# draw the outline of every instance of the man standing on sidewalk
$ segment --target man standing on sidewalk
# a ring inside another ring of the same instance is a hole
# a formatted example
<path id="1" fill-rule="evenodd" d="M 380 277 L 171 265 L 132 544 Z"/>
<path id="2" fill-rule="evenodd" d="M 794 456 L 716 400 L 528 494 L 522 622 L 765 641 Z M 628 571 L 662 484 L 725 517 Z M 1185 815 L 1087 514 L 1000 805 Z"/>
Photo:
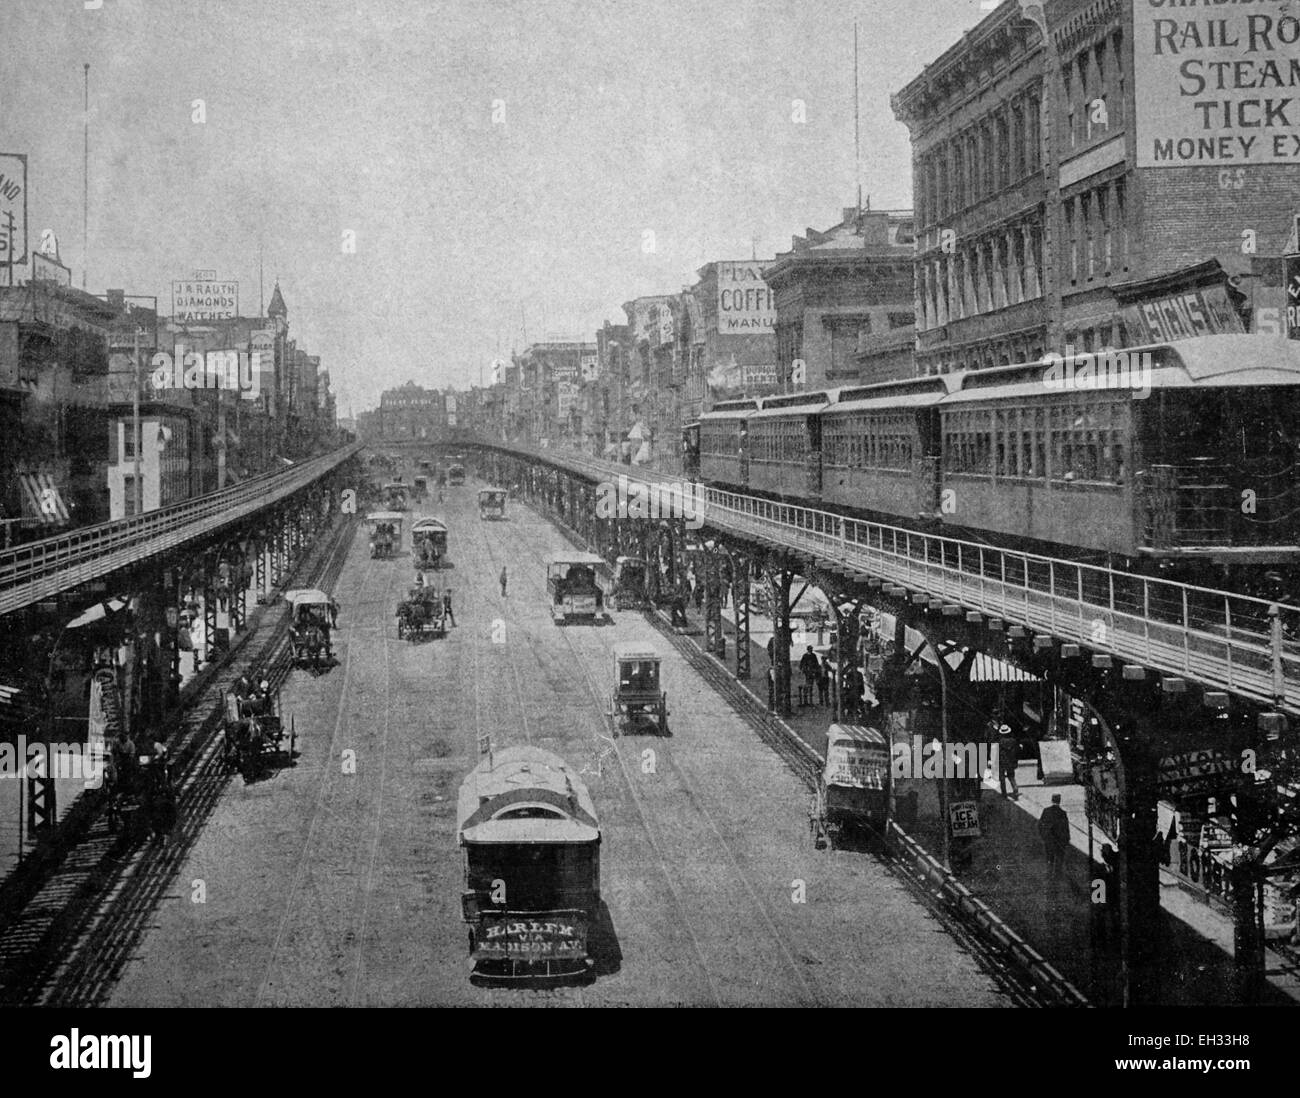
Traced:
<path id="1" fill-rule="evenodd" d="M 1038 824 L 1039 833 L 1043 843 L 1048 865 L 1048 877 L 1051 882 L 1059 881 L 1063 870 L 1065 857 L 1070 845 L 1070 827 L 1067 815 L 1060 805 L 1061 794 L 1053 794 L 1051 804 L 1043 811 Z"/>
<path id="2" fill-rule="evenodd" d="M 1009 725 L 1002 724 L 999 729 L 998 746 L 1000 789 L 1003 796 L 1007 796 L 1007 782 L 1010 781 L 1011 789 L 1010 799 L 1018 800 L 1019 794 L 1016 775 L 1019 759 L 1019 744 Z M 1059 795 L 1054 800 L 1059 801 Z"/>
<path id="3" fill-rule="evenodd" d="M 800 706 L 811 706 L 814 686 L 820 673 L 820 667 L 812 646 L 808 645 L 799 665 L 804 682 L 800 690 Z"/>

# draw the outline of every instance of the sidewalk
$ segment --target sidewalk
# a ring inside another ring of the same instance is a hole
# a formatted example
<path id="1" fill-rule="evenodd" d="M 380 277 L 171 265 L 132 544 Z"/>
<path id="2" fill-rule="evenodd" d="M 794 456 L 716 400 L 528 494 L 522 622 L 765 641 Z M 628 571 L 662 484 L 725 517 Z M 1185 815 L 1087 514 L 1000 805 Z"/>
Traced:
<path id="1" fill-rule="evenodd" d="M 1100 1006 L 1119 1003 L 1118 933 L 1108 929 L 1091 902 L 1090 884 L 1097 872 L 1089 864 L 1084 789 L 1076 785 L 1043 786 L 1036 777 L 1036 765 L 1029 761 L 1019 771 L 1020 800 L 1003 799 L 993 781 L 980 790 L 979 811 L 982 838 L 972 841 L 969 864 L 957 874 L 959 880 Z M 1164 918 L 1164 1001 L 1180 1005 L 1234 1004 L 1236 976 L 1232 960 L 1233 926 L 1230 918 L 1185 892 L 1170 873 L 1161 869 L 1161 895 Z M 1070 819 L 1072 847 L 1062 882 L 1049 882 L 1037 826 L 1038 818 L 1057 792 Z M 1266 1004 L 1278 1005 L 1300 1003 L 1300 969 L 1275 952 L 1268 950 Z M 941 853 L 942 840 L 937 801 L 937 782 L 914 782 L 921 795 L 917 822 L 908 832 L 934 855 Z M 742 685 L 767 708 L 767 638 L 771 636 L 771 622 L 761 615 L 751 614 L 751 679 Z M 802 739 L 821 754 L 833 708 L 796 706 L 786 724 Z M 728 666 L 734 670 L 734 626 L 730 607 L 722 613 Z M 695 641 L 703 647 L 702 619 L 693 607 L 687 612 Z M 791 698 L 797 701 L 797 652 L 792 651 Z M 1099 864 L 1102 844 L 1110 840 L 1094 828 L 1094 853 Z"/>

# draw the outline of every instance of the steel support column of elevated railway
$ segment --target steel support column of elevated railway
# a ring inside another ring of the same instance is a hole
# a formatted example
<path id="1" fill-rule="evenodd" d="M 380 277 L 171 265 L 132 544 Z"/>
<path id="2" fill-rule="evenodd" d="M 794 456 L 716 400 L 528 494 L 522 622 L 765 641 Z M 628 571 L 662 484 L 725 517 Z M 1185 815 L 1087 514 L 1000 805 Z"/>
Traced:
<path id="1" fill-rule="evenodd" d="M 1114 833 L 1119 859 L 1118 896 L 1104 896 L 1104 904 L 1118 906 L 1121 957 L 1116 997 L 1129 1006 L 1162 1002 L 1162 942 L 1156 805 L 1162 797 L 1180 800 L 1160 778 L 1161 762 L 1195 751 L 1213 752 L 1226 767 L 1212 795 L 1235 806 L 1237 841 L 1249 846 L 1256 841 L 1263 791 L 1259 785 L 1242 781 L 1238 762 L 1250 752 L 1262 771 L 1290 739 L 1268 743 L 1268 733 L 1285 726 L 1280 717 L 1183 678 L 1162 675 L 1058 639 L 912 592 L 871 580 L 872 604 L 896 617 L 896 646 L 902 648 L 903 629 L 910 626 L 938 651 L 959 648 L 984 652 L 1027 671 L 1085 704 L 1097 737 L 1088 754 L 1099 766 L 1112 759 L 1119 796 L 1107 813 L 1115 823 L 1088 818 Z M 1236 890 L 1236 955 L 1239 1000 L 1249 1002 L 1260 992 L 1264 958 L 1255 903 L 1255 877 L 1242 878 Z M 1104 803 L 1099 789 L 1090 795 L 1089 806 Z M 1102 882 L 1102 866 L 1095 867 L 1093 888 Z"/>

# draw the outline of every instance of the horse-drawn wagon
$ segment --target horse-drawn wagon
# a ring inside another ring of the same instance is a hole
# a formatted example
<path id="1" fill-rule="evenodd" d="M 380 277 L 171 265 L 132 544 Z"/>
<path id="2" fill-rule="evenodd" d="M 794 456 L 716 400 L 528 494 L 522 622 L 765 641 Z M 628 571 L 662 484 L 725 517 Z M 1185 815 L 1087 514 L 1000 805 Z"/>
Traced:
<path id="1" fill-rule="evenodd" d="M 615 724 L 615 736 L 622 729 L 633 729 L 652 721 L 659 735 L 669 735 L 666 694 L 661 688 L 661 657 L 653 647 L 642 643 L 621 643 L 614 647 L 614 685 L 611 697 L 610 712 Z"/>
<path id="2" fill-rule="evenodd" d="M 294 666 L 318 669 L 330 665 L 333 661 L 331 634 L 337 614 L 337 606 L 329 595 L 317 589 L 297 589 L 286 592 L 285 596 L 291 607 L 290 630 L 290 642 Z"/>
<path id="3" fill-rule="evenodd" d="M 292 762 L 296 745 L 296 728 L 292 717 L 287 730 L 282 719 L 279 693 L 271 690 L 267 681 L 263 680 L 258 687 L 246 693 L 238 689 L 224 693 L 222 758 L 230 770 L 237 771 L 248 781 L 253 780 L 269 762 L 286 754 L 287 760 Z M 287 754 L 283 743 L 288 739 Z"/>
<path id="4" fill-rule="evenodd" d="M 889 741 L 881 731 L 859 725 L 832 724 L 828 730 L 825 764 L 819 779 L 810 814 L 810 826 L 816 848 L 832 847 L 844 835 L 853 831 L 883 833 L 890 811 L 891 781 L 891 757 Z"/>
<path id="5" fill-rule="evenodd" d="M 504 488 L 494 487 L 485 487 L 478 492 L 479 510 L 481 520 L 492 519 L 505 519 L 507 493 Z"/>

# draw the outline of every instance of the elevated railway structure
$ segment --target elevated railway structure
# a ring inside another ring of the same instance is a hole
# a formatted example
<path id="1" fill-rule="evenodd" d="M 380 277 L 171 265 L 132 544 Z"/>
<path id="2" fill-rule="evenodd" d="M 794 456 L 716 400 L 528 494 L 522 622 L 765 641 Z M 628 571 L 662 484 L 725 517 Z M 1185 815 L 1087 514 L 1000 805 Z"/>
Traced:
<path id="1" fill-rule="evenodd" d="M 357 442 L 278 472 L 264 474 L 224 490 L 120 520 L 100 524 L 0 552 L 0 615 L 8 614 L 120 571 L 148 562 L 192 543 L 204 541 L 274 510 L 308 502 L 303 495 L 319 494 L 334 473 L 362 448 Z"/>
<path id="2" fill-rule="evenodd" d="M 936 656 L 945 695 L 955 653 L 958 677 L 982 652 L 1021 667 L 1085 705 L 1090 756 L 1109 778 L 1088 796 L 1119 846 L 1119 884 L 1126 1002 L 1159 1002 L 1160 973 L 1159 858 L 1154 842 L 1159 799 L 1204 812 L 1207 797 L 1233 804 L 1242 828 L 1235 837 L 1248 852 L 1235 869 L 1236 954 L 1246 999 L 1263 972 L 1264 950 L 1255 912 L 1262 859 L 1273 844 L 1258 825 L 1278 787 L 1251 774 L 1247 758 L 1264 770 L 1296 749 L 1290 729 L 1300 711 L 1300 607 L 1226 591 L 861 519 L 842 512 L 688 483 L 646 468 L 615 464 L 570 452 L 460 435 L 451 444 L 495 483 L 509 485 L 611 562 L 620 554 L 646 559 L 647 593 L 652 604 L 670 611 L 684 599 L 688 554 L 703 565 L 706 649 L 720 660 L 725 654 L 720 610 L 724 583 L 735 597 L 735 675 L 750 677 L 749 608 L 751 576 L 771 587 L 776 707 L 790 714 L 790 617 L 804 584 L 814 584 L 830 596 L 842 669 L 855 662 L 860 607 L 874 606 L 895 620 L 894 654 L 876 691 L 887 712 L 910 705 L 904 672 L 928 646 Z M 908 629 L 926 638 L 920 648 L 908 652 Z"/>

